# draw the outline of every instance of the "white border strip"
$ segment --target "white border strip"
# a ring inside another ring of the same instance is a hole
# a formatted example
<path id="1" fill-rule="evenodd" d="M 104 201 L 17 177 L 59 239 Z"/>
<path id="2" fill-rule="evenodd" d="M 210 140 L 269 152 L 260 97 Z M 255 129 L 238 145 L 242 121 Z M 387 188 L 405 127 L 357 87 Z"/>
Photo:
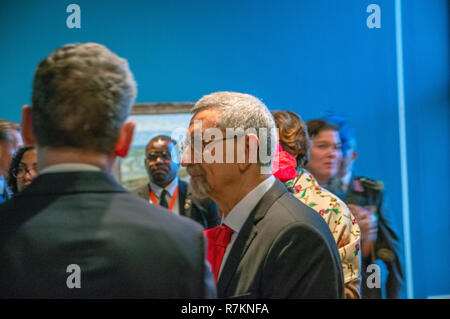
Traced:
<path id="1" fill-rule="evenodd" d="M 412 262 L 411 251 L 410 218 L 409 202 L 408 183 L 407 156 L 406 138 L 405 115 L 404 75 L 403 64 L 402 30 L 401 0 L 395 0 L 395 25 L 396 47 L 397 77 L 398 112 L 399 127 L 400 147 L 401 176 L 402 196 L 402 212 L 404 240 L 406 280 L 407 290 L 407 298 L 412 299 L 414 295 Z"/>

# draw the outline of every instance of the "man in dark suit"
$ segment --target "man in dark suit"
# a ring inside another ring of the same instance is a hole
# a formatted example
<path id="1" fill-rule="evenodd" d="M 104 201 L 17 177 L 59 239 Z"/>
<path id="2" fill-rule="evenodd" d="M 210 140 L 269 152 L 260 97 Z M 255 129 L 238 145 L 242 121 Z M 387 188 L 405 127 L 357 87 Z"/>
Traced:
<path id="1" fill-rule="evenodd" d="M 220 222 L 217 209 L 217 205 L 210 198 L 202 199 L 197 198 L 191 194 L 188 183 L 179 179 L 177 175 L 179 167 L 178 154 L 175 147 L 176 142 L 166 135 L 160 135 L 151 139 L 146 147 L 146 156 L 144 163 L 150 180 L 148 184 L 132 191 L 132 192 L 153 204 L 164 206 L 174 213 L 190 218 L 198 222 L 206 229 L 217 226 Z"/>
<path id="2" fill-rule="evenodd" d="M 39 64 L 34 77 L 32 98 L 33 106 L 25 106 L 22 111 L 23 137 L 27 144 L 37 144 L 39 176 L 20 194 L 0 207 L 0 297 L 19 298 L 200 298 L 215 296 L 215 287 L 204 257 L 205 246 L 202 228 L 191 220 L 171 214 L 163 208 L 152 206 L 130 194 L 116 182 L 110 174 L 117 156 L 127 156 L 134 130 L 134 123 L 125 121 L 136 95 L 136 85 L 127 62 L 98 43 L 69 45 L 57 49 Z"/>
<path id="3" fill-rule="evenodd" d="M 343 298 L 344 288 L 342 270 L 338 250 L 329 227 L 320 215 L 292 196 L 285 187 L 271 175 L 274 152 L 277 139 L 274 120 L 265 105 L 252 95 L 230 92 L 218 92 L 203 97 L 192 108 L 193 115 L 188 131 L 182 162 L 191 176 L 191 186 L 197 196 L 213 198 L 224 217 L 222 225 L 205 231 L 208 241 L 207 256 L 217 283 L 219 297 L 276 298 Z"/>
<path id="4" fill-rule="evenodd" d="M 384 182 L 361 176 L 354 176 L 354 163 L 357 158 L 357 143 L 353 127 L 350 126 L 344 118 L 338 115 L 330 115 L 324 119 L 338 126 L 340 138 L 342 143 L 342 157 L 338 173 L 329 180 L 327 188 L 343 200 L 351 210 L 361 228 L 362 276 L 362 299 L 379 299 L 385 297 L 390 299 L 399 297 L 404 278 L 399 251 L 399 239 L 386 213 L 384 205 Z M 386 281 L 379 287 L 366 284 L 370 281 L 369 277 L 372 272 L 367 270 L 370 265 L 375 264 L 378 259 L 386 265 L 388 274 Z"/>

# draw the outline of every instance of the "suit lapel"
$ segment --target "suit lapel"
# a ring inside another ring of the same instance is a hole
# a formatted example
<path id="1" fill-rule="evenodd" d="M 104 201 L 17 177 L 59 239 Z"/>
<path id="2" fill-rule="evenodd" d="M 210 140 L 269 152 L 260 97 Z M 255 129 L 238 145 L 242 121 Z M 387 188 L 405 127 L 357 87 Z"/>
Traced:
<path id="1" fill-rule="evenodd" d="M 286 188 L 280 181 L 276 180 L 274 184 L 266 193 L 252 211 L 243 226 L 238 235 L 228 256 L 217 284 L 218 292 L 218 296 L 227 296 L 227 290 L 236 271 L 236 270 L 248 249 L 258 233 L 257 228 L 257 223 L 262 219 L 273 204 L 277 199 L 287 192 Z"/>
<path id="2" fill-rule="evenodd" d="M 187 194 L 187 183 L 179 179 L 178 183 L 179 187 L 179 209 L 180 215 L 187 217 L 191 217 L 191 205 L 187 205 L 188 203 L 186 202 Z"/>
<path id="3" fill-rule="evenodd" d="M 138 191 L 138 196 L 148 201 L 150 200 L 150 184 L 146 184 L 146 185 L 141 187 Z"/>

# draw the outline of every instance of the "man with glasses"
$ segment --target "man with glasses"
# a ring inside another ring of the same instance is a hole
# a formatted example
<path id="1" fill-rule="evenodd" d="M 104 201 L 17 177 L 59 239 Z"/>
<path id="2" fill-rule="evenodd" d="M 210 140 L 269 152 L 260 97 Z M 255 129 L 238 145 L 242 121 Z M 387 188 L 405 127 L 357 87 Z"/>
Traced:
<path id="1" fill-rule="evenodd" d="M 191 194 L 188 183 L 178 178 L 177 174 L 179 167 L 179 162 L 176 147 L 176 141 L 165 135 L 160 135 L 151 139 L 147 145 L 146 150 L 146 157 L 144 161 L 145 167 L 150 180 L 148 184 L 133 191 L 137 195 L 155 205 L 159 205 L 164 207 L 176 214 L 191 218 L 199 223 L 206 229 L 214 227 L 218 225 L 220 221 L 217 210 L 217 205 L 211 199 L 199 199 Z"/>
<path id="2" fill-rule="evenodd" d="M 13 194 L 19 193 L 35 179 L 37 175 L 37 154 L 36 150 L 34 146 L 27 146 L 19 148 L 12 160 L 7 179 L 8 185 Z"/>
<path id="3" fill-rule="evenodd" d="M 198 197 L 208 197 L 215 200 L 223 217 L 222 225 L 205 231 L 208 242 L 207 257 L 217 284 L 219 298 L 235 297 L 250 298 L 342 298 L 344 289 L 342 271 L 338 250 L 329 227 L 320 215 L 290 194 L 287 188 L 271 174 L 277 137 L 275 124 L 272 115 L 264 104 L 254 96 L 233 92 L 216 92 L 201 98 L 191 110 L 193 114 L 188 131 L 187 142 L 182 161 L 191 177 L 192 188 Z"/>

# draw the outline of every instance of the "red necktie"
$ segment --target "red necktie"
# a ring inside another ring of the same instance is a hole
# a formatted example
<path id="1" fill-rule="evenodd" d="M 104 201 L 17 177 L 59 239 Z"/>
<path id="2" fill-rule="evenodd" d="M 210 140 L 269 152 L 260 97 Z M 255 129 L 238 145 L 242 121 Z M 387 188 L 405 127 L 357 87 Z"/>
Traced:
<path id="1" fill-rule="evenodd" d="M 214 277 L 216 282 L 218 281 L 218 276 L 222 261 L 227 247 L 230 242 L 233 231 L 232 229 L 224 224 L 205 231 L 204 230 L 207 240 L 207 252 L 206 257 L 209 262 L 211 266 Z"/>

